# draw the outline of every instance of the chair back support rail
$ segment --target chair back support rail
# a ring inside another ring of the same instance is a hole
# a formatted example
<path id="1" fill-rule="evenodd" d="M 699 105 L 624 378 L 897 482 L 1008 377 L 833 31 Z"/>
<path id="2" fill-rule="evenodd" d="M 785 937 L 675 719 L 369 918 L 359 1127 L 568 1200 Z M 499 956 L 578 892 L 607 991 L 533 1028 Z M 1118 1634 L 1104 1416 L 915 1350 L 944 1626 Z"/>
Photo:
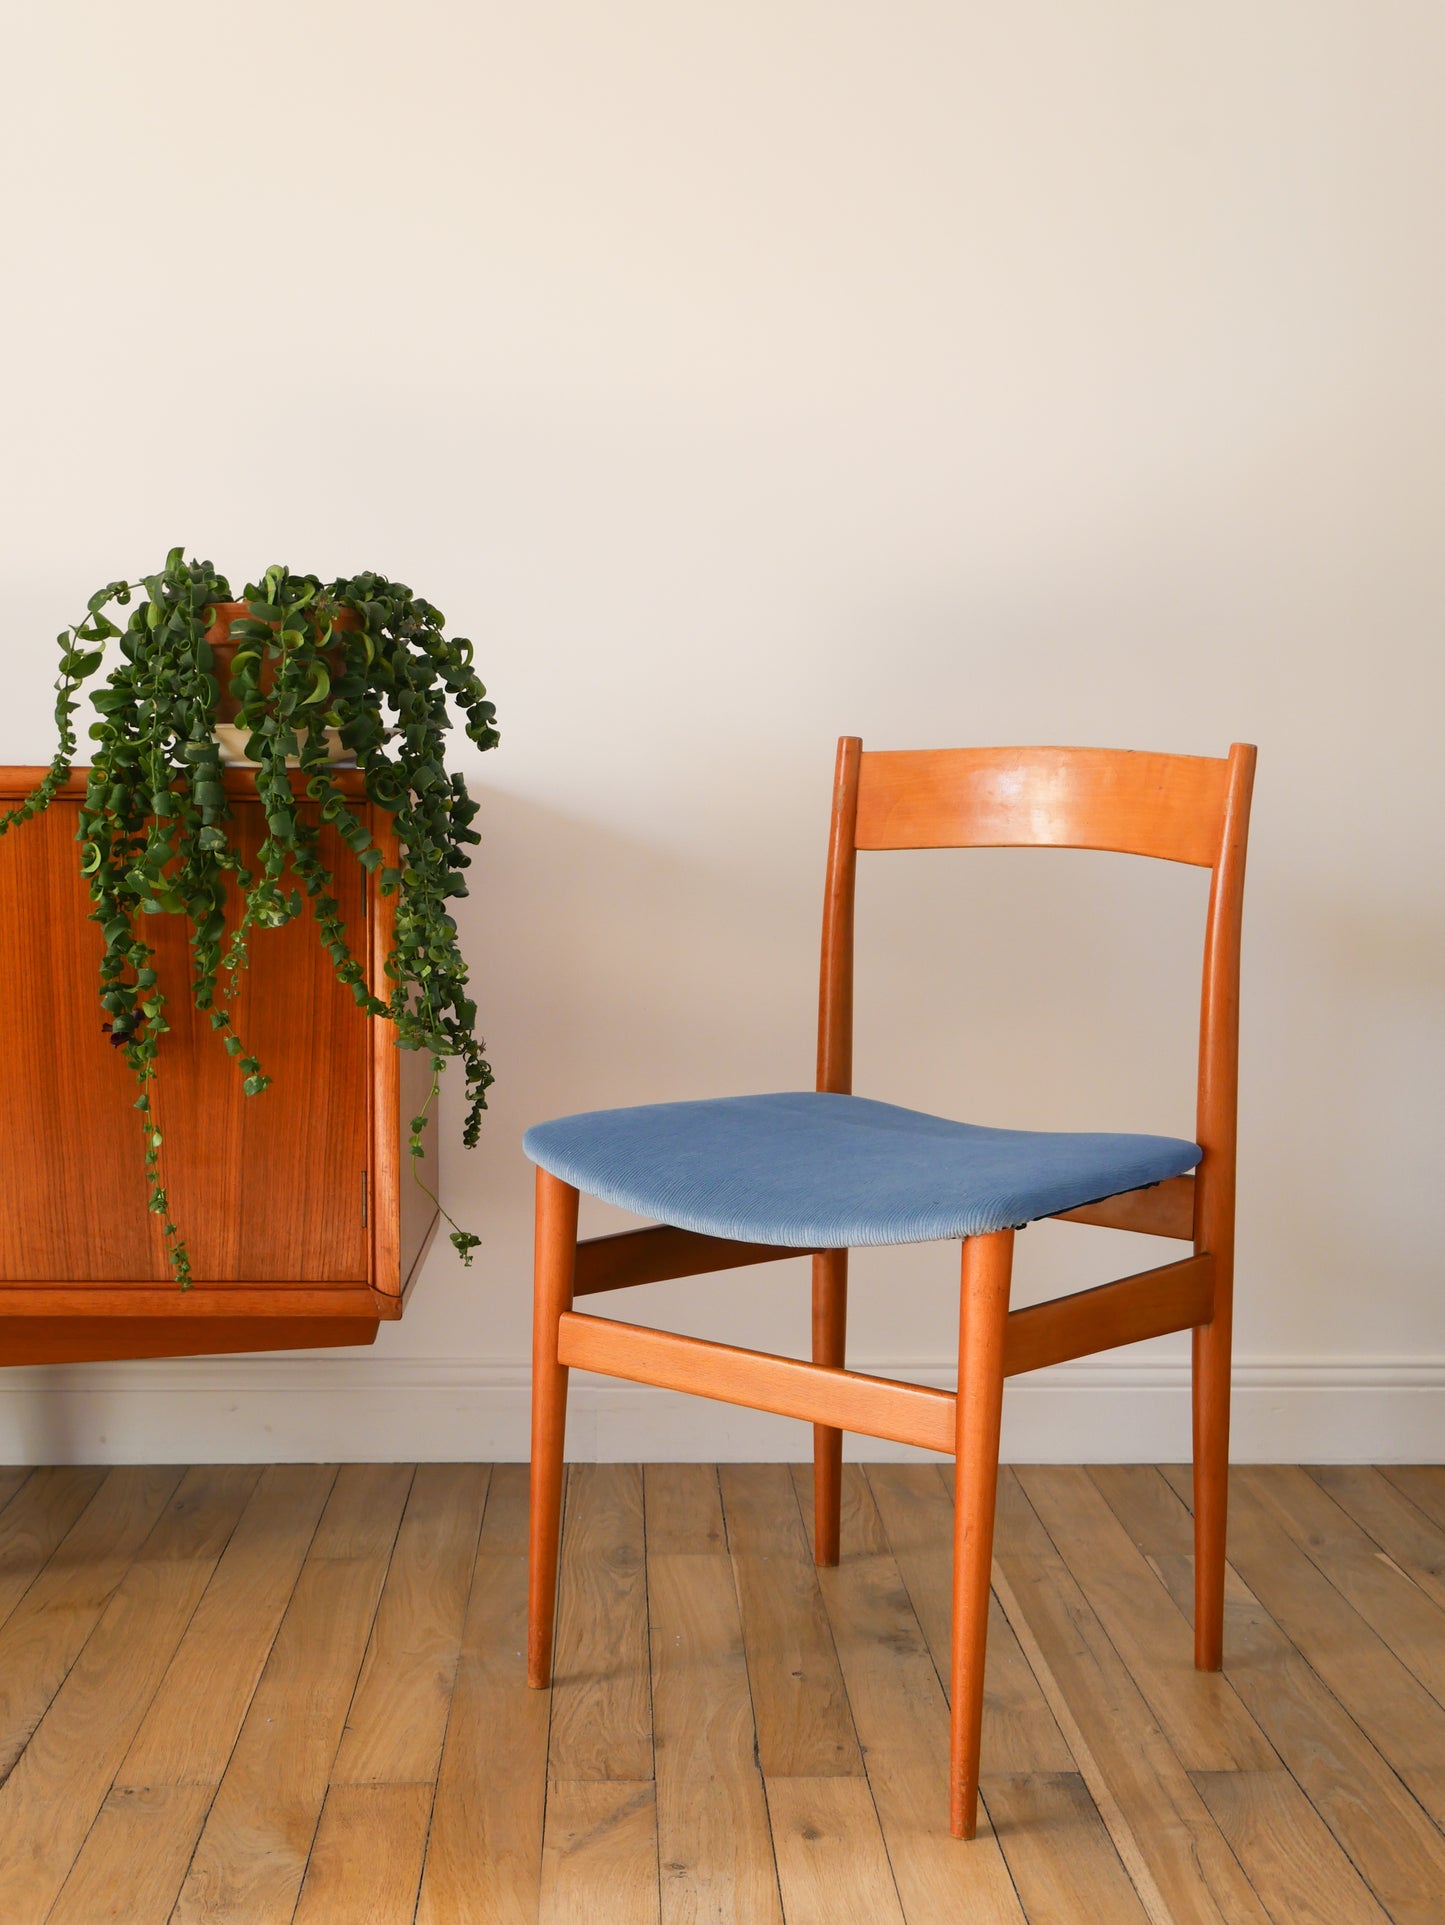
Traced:
<path id="1" fill-rule="evenodd" d="M 968 1540 L 993 1534 L 987 1446 L 995 1467 L 1002 1378 L 1182 1329 L 1193 1330 L 1196 1554 L 1196 1665 L 1217 1670 L 1221 1657 L 1235 1186 L 1239 964 L 1244 859 L 1256 751 L 1236 743 L 1225 758 L 1050 747 L 866 752 L 856 737 L 838 742 L 825 887 L 819 994 L 817 1090 L 852 1093 L 854 905 L 858 852 L 932 848 L 1045 847 L 1116 851 L 1210 869 L 1202 972 L 1195 1139 L 1203 1152 L 1195 1173 L 1060 1212 L 1062 1219 L 1192 1242 L 1193 1255 L 1102 1286 L 1008 1312 L 1011 1230 L 965 1242 L 958 1393 L 866 1375 L 843 1367 L 847 1253 L 735 1241 L 662 1224 L 577 1242 L 575 1191 L 538 1169 L 537 1315 L 534 1386 L 534 1488 L 552 1492 L 534 1522 L 529 1678 L 540 1685 L 549 1678 L 560 1453 L 567 1369 L 576 1367 L 803 1419 L 815 1424 L 816 1559 L 836 1563 L 841 1437 L 845 1430 L 956 1455 L 960 1520 L 966 1503 L 978 1521 L 955 1525 L 955 1702 L 952 1718 L 951 1829 L 972 1837 L 976 1818 L 983 1637 L 987 1613 L 987 1556 Z M 575 1296 L 805 1255 L 813 1257 L 813 1361 L 689 1338 L 573 1310 Z M 554 1464 L 537 1483 L 535 1451 L 543 1446 Z"/>

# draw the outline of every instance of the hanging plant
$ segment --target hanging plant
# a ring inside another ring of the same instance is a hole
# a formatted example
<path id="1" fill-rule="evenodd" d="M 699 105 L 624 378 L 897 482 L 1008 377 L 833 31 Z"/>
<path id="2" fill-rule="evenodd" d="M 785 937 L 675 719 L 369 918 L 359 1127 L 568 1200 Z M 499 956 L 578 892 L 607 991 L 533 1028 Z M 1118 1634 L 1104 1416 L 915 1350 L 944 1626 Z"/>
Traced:
<path id="1" fill-rule="evenodd" d="M 424 1156 L 423 1135 L 446 1062 L 459 1060 L 466 1087 L 465 1144 L 475 1144 L 492 1072 L 483 1054 L 450 902 L 463 895 L 478 806 L 442 757 L 453 703 L 478 749 L 496 746 L 495 710 L 473 668 L 471 642 L 445 634 L 442 613 L 403 585 L 371 573 L 327 583 L 274 566 L 234 604 L 226 578 L 173 548 L 160 574 L 109 584 L 90 598 L 86 618 L 60 634 L 56 756 L 29 798 L 0 817 L 0 834 L 46 809 L 69 775 L 77 750 L 76 716 L 86 687 L 118 656 L 92 695 L 94 750 L 78 827 L 82 868 L 104 942 L 98 988 L 112 1043 L 123 1050 L 136 1079 L 150 1209 L 161 1217 L 171 1269 L 184 1288 L 192 1275 L 182 1231 L 171 1216 L 162 1171 L 163 1134 L 154 1097 L 158 1047 L 169 1026 L 146 917 L 177 914 L 188 921 L 192 998 L 237 1066 L 246 1096 L 261 1095 L 271 1079 L 233 1026 L 232 1007 L 253 931 L 278 927 L 309 911 L 336 975 L 367 1014 L 394 1024 L 398 1046 L 430 1055 L 431 1093 L 408 1127 L 411 1158 Z M 396 906 L 385 996 L 375 994 L 349 944 L 318 832 L 324 822 Z M 259 849 L 245 862 L 237 852 L 218 729 L 244 746 L 266 823 Z M 334 777 L 337 754 L 354 757 L 369 801 L 390 815 L 400 847 L 400 867 L 390 867 Z M 442 1211 L 464 1263 L 480 1240 Z M 130 608 L 123 629 L 109 611 Z M 228 936 L 227 904 L 240 905 Z"/>

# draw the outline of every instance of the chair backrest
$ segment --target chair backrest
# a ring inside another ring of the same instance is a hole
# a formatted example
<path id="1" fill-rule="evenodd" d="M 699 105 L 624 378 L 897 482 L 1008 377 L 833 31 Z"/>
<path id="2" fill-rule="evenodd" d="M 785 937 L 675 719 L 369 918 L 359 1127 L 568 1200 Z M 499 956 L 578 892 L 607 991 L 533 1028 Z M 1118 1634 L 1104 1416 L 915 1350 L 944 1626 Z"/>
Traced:
<path id="1" fill-rule="evenodd" d="M 857 851 L 951 847 L 1062 847 L 1130 853 L 1206 867 L 1212 871 L 1204 946 L 1196 1138 L 1206 1153 L 1198 1174 L 1195 1230 L 1216 1249 L 1232 1224 L 1237 1086 L 1239 952 L 1246 841 L 1256 750 L 1236 743 L 1225 758 L 1053 747 L 864 752 L 859 738 L 843 737 L 838 746 L 824 913 L 819 1018 L 818 1089 L 848 1092 L 852 1076 L 853 916 Z"/>

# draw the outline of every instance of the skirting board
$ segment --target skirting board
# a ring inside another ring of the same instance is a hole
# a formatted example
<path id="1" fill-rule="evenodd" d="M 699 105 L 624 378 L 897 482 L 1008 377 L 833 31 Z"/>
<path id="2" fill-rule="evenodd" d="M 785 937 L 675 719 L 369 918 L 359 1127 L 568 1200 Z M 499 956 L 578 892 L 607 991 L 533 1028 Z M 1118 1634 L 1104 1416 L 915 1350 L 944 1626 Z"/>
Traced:
<path id="1" fill-rule="evenodd" d="M 381 1356 L 362 1352 L 43 1367 L 0 1372 L 0 1462 L 524 1461 L 528 1454 L 528 1371 L 525 1365 Z M 1231 1455 L 1238 1462 L 1434 1462 L 1445 1453 L 1445 1358 L 1403 1360 L 1237 1361 Z M 1010 1462 L 1184 1462 L 1190 1455 L 1188 1365 L 1156 1357 L 1121 1358 L 1061 1366 L 1010 1381 L 1005 1398 L 1003 1457 Z M 574 1372 L 566 1447 L 570 1459 L 607 1461 L 799 1461 L 811 1453 L 810 1431 L 799 1422 Z M 947 1387 L 948 1379 L 936 1366 L 858 1360 L 854 1368 Z M 847 1454 L 870 1461 L 926 1456 L 909 1448 L 850 1436 Z"/>

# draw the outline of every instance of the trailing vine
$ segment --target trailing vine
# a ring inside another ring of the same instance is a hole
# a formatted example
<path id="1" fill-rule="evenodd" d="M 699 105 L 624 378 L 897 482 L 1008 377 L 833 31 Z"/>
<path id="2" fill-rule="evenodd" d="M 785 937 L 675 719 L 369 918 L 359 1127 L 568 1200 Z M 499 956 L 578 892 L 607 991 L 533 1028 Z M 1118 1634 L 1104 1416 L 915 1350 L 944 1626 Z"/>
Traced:
<path id="1" fill-rule="evenodd" d="M 393 1023 L 398 1047 L 428 1054 L 431 1092 L 407 1128 L 417 1181 L 427 1123 L 447 1062 L 459 1061 L 465 1083 L 464 1143 L 475 1145 L 492 1073 L 483 1052 L 450 902 L 463 895 L 478 805 L 442 759 L 453 707 L 477 748 L 496 746 L 495 710 L 474 670 L 471 642 L 445 633 L 442 613 L 402 584 L 372 573 L 326 583 L 276 566 L 244 591 L 245 613 L 229 626 L 236 648 L 225 693 L 235 704 L 266 827 L 249 863 L 236 852 L 216 725 L 224 697 L 209 636 L 215 607 L 233 600 L 226 578 L 175 548 L 158 574 L 109 584 L 90 598 L 85 618 L 59 634 L 55 757 L 32 795 L 0 817 L 0 835 L 46 808 L 67 779 L 78 749 L 75 715 L 113 643 L 119 660 L 92 694 L 94 750 L 77 832 L 95 920 L 101 927 L 100 999 L 112 1038 L 135 1075 L 150 1209 L 160 1216 L 171 1269 L 183 1288 L 191 1282 L 191 1261 L 163 1182 L 156 1070 L 167 1005 L 143 922 L 158 912 L 187 918 L 192 998 L 236 1063 L 246 1096 L 261 1095 L 271 1080 L 234 1027 L 231 1011 L 254 931 L 280 927 L 309 911 L 336 976 L 367 1014 Z M 385 984 L 373 986 L 351 948 L 320 839 L 324 823 L 397 906 Z M 328 730 L 354 755 L 368 801 L 390 815 L 400 849 L 400 866 L 390 865 L 334 776 Z M 464 1263 L 480 1240 L 442 1210 Z M 227 910 L 234 897 L 240 909 L 228 938 Z M 110 614 L 129 608 L 123 628 Z"/>

